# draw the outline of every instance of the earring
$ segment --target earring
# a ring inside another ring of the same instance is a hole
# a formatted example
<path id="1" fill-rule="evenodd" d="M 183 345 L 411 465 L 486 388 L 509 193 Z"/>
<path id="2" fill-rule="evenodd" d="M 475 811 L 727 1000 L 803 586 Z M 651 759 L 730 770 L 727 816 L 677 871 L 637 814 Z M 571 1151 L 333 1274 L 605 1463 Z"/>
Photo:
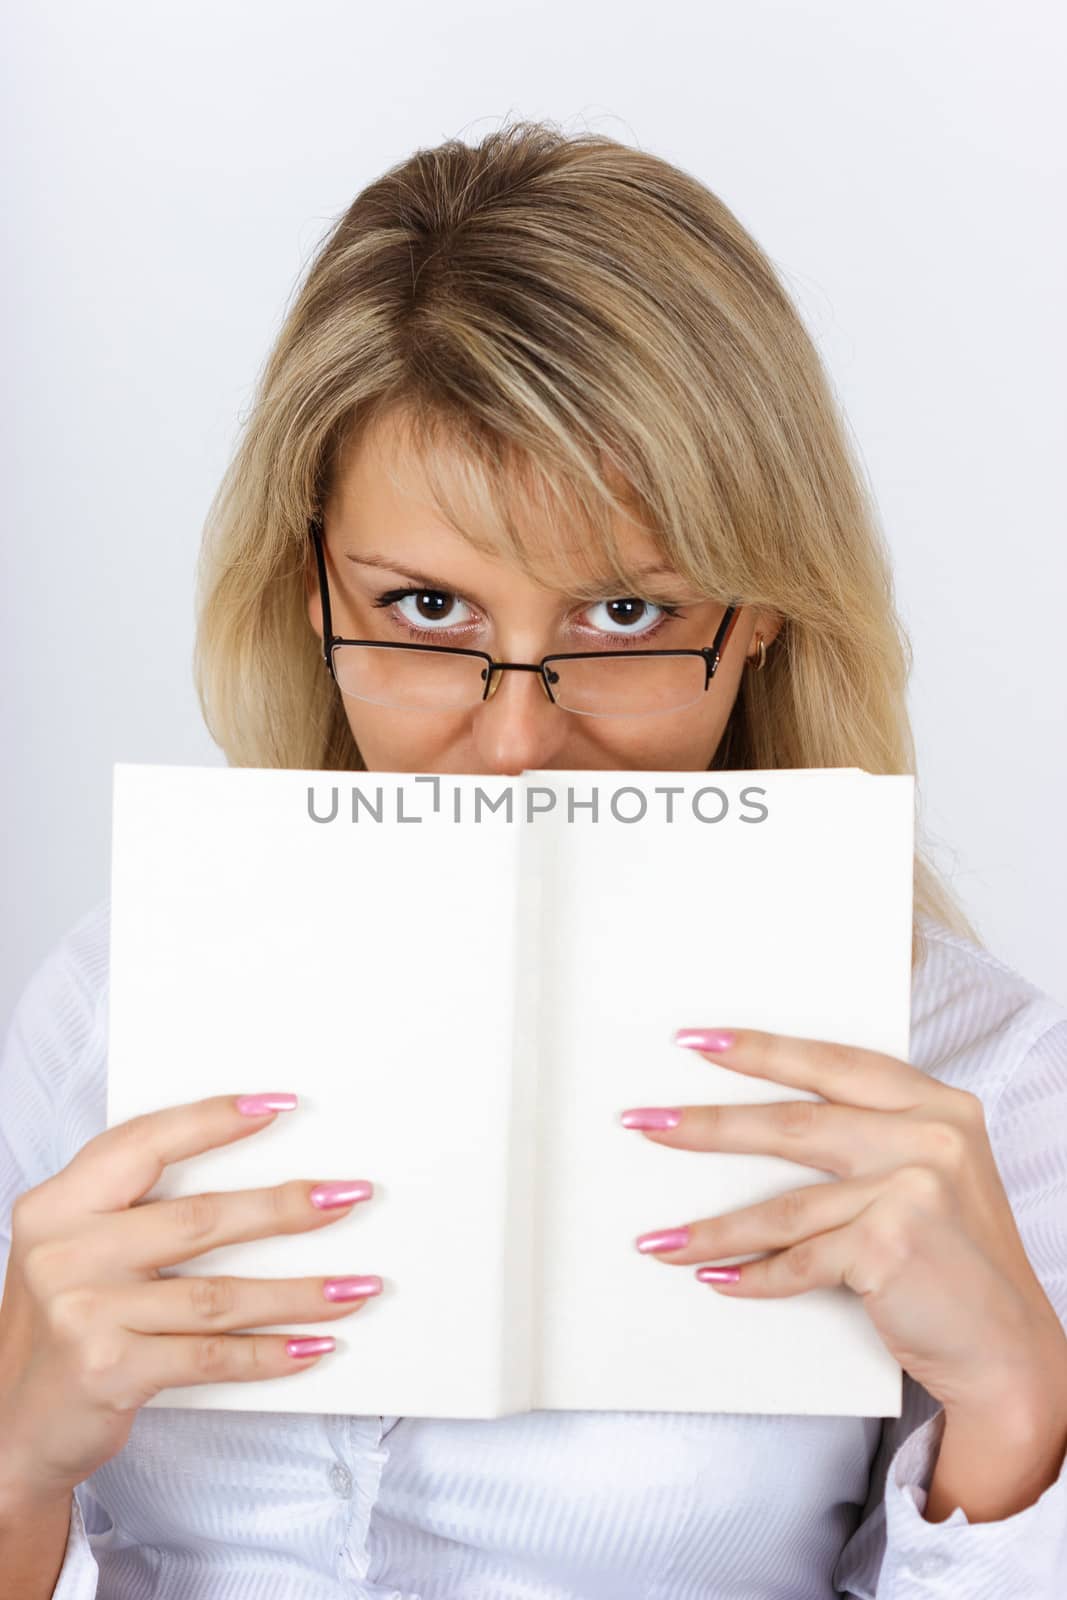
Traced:
<path id="1" fill-rule="evenodd" d="M 759 671 L 763 669 L 766 659 L 766 648 L 762 634 L 756 633 L 757 647 L 757 652 L 755 657 L 747 657 L 747 664 L 755 671 Z"/>

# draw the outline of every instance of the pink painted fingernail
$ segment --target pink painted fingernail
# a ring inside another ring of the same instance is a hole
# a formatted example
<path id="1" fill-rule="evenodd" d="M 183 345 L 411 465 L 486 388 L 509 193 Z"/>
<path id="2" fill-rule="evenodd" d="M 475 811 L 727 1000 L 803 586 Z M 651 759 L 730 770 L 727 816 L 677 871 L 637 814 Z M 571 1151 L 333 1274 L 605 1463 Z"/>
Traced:
<path id="1" fill-rule="evenodd" d="M 714 1053 L 726 1051 L 735 1043 L 735 1034 L 730 1031 L 695 1028 L 678 1029 L 674 1036 L 674 1042 L 679 1045 Z"/>
<path id="2" fill-rule="evenodd" d="M 287 1353 L 291 1358 L 302 1359 L 319 1356 L 331 1352 L 335 1349 L 335 1340 L 330 1337 L 310 1337 L 306 1338 L 294 1338 L 287 1341 L 286 1348 Z"/>
<path id="3" fill-rule="evenodd" d="M 696 1276 L 700 1281 L 711 1283 L 726 1283 L 737 1282 L 741 1276 L 741 1268 L 734 1266 L 726 1266 L 724 1267 L 702 1267 L 697 1270 Z"/>
<path id="4" fill-rule="evenodd" d="M 383 1287 L 381 1277 L 374 1275 L 350 1276 L 332 1278 L 325 1281 L 323 1290 L 325 1298 L 332 1302 L 344 1302 L 379 1294 Z"/>
<path id="5" fill-rule="evenodd" d="M 643 1253 L 678 1250 L 689 1244 L 690 1230 L 687 1225 L 639 1235 L 636 1241 L 637 1249 Z"/>
<path id="6" fill-rule="evenodd" d="M 251 1117 L 295 1109 L 297 1105 L 297 1095 L 289 1093 L 242 1094 L 236 1098 L 236 1108 L 240 1114 Z"/>
<path id="7" fill-rule="evenodd" d="M 681 1110 L 677 1108 L 644 1107 L 626 1110 L 621 1113 L 621 1122 L 626 1128 L 644 1130 L 664 1130 L 677 1126 L 681 1118 Z"/>
<path id="8" fill-rule="evenodd" d="M 345 1207 L 370 1198 L 373 1193 L 373 1184 L 366 1180 L 346 1180 L 322 1183 L 312 1189 L 309 1196 L 312 1205 L 320 1209 L 328 1209 Z"/>

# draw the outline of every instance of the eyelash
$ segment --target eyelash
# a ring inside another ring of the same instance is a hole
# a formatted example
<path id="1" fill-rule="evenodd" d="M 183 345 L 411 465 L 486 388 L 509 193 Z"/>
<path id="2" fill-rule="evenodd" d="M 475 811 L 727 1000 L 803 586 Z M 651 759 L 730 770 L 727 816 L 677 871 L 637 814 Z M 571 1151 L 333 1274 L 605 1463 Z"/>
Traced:
<path id="1" fill-rule="evenodd" d="M 614 645 L 631 646 L 635 647 L 656 636 L 669 620 L 684 617 L 684 612 L 680 607 L 663 602 L 652 602 L 663 614 L 653 626 L 636 635 L 614 634 L 605 633 L 603 637 L 611 640 Z M 438 590 L 420 586 L 387 590 L 378 595 L 371 603 L 377 608 L 388 608 L 409 597 L 421 594 L 452 595 L 451 591 Z M 402 616 L 396 616 L 393 620 L 410 635 L 421 642 L 432 640 L 434 636 L 449 632 L 447 628 L 419 629 Z M 611 598 L 641 598 L 635 597 L 612 596 Z"/>

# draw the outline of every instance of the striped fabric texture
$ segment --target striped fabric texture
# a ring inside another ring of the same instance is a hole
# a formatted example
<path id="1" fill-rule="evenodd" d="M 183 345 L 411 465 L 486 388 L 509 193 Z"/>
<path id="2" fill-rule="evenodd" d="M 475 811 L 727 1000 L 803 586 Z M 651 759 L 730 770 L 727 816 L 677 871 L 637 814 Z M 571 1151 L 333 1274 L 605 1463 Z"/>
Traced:
<path id="1" fill-rule="evenodd" d="M 1067 1470 L 1033 1505 L 1001 1522 L 970 1524 L 960 1507 L 938 1525 L 921 1516 L 945 1419 L 938 1402 L 907 1376 L 901 1418 L 541 1411 L 489 1421 L 196 1411 L 153 1407 L 139 1413 L 126 1448 L 78 1487 L 57 1598 L 66 1600 L 535 1600 L 832 1600 L 1061 1600 L 1067 1593 Z M 937 925 L 925 923 L 929 953 L 913 980 L 911 1060 L 930 1074 L 980 1096 L 1000 1172 L 1032 1264 L 1060 1317 L 1067 1325 L 1067 1010 L 992 956 Z M 0 1264 L 6 1260 L 13 1199 L 63 1166 L 105 1123 L 109 908 L 106 900 L 82 917 L 41 963 L 20 995 L 0 1057 Z"/>

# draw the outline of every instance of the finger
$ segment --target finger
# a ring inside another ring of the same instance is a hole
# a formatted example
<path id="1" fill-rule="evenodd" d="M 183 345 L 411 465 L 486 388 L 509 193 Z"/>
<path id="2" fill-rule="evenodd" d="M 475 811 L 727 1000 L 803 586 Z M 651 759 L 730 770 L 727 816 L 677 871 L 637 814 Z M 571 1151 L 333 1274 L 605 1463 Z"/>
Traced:
<path id="1" fill-rule="evenodd" d="M 635 1243 L 639 1251 L 673 1266 L 720 1261 L 725 1257 L 782 1249 L 813 1235 L 833 1229 L 853 1220 L 886 1189 L 886 1178 L 819 1182 L 785 1192 L 762 1203 L 674 1228 L 653 1230 L 639 1236 Z"/>
<path id="2" fill-rule="evenodd" d="M 944 1086 L 907 1062 L 871 1049 L 750 1029 L 684 1028 L 675 1032 L 675 1042 L 733 1070 L 820 1094 L 826 1099 L 877 1110 L 909 1110 L 933 1099 Z"/>
<path id="3" fill-rule="evenodd" d="M 136 1409 L 164 1389 L 227 1382 L 246 1382 L 289 1376 L 312 1365 L 335 1348 L 336 1340 L 328 1335 L 314 1337 L 264 1333 L 131 1335 L 124 1333 L 93 1354 L 94 1383 L 97 1391 L 119 1409 Z"/>
<path id="4" fill-rule="evenodd" d="M 269 1280 L 226 1276 L 206 1277 L 176 1276 L 124 1286 L 112 1301 L 112 1316 L 127 1330 L 148 1334 L 230 1332 L 289 1322 L 301 1323 L 332 1320 L 353 1314 L 382 1291 L 382 1279 L 375 1275 L 350 1275 L 330 1278 L 316 1277 Z"/>
<path id="5" fill-rule="evenodd" d="M 271 1095 L 221 1095 L 145 1113 L 110 1128 L 88 1141 L 52 1183 L 59 1201 L 75 1199 L 81 1211 L 115 1212 L 133 1204 L 157 1182 L 167 1165 L 250 1136 L 274 1121 L 278 1111 L 296 1108 L 296 1095 Z M 257 1110 L 263 1105 L 276 1105 L 277 1110 Z"/>
<path id="6" fill-rule="evenodd" d="M 841 1177 L 871 1176 L 910 1163 L 937 1163 L 943 1154 L 952 1157 L 956 1134 L 945 1140 L 943 1126 L 925 1115 L 864 1110 L 829 1102 L 804 1100 L 750 1105 L 699 1105 L 671 1108 L 633 1108 L 637 1113 L 670 1109 L 680 1113 L 673 1126 L 660 1129 L 640 1127 L 649 1117 L 635 1119 L 633 1111 L 622 1114 L 627 1126 L 640 1128 L 651 1141 L 689 1151 L 767 1153 Z"/>
<path id="7" fill-rule="evenodd" d="M 739 1265 L 737 1282 L 704 1281 L 725 1293 L 755 1298 L 790 1297 L 819 1288 L 848 1287 L 861 1296 L 883 1293 L 897 1276 L 914 1262 L 914 1234 L 900 1208 L 889 1198 L 876 1199 L 849 1223 L 803 1240 L 763 1258 Z M 697 1277 L 709 1269 L 697 1268 Z"/>
<path id="8" fill-rule="evenodd" d="M 106 1272 L 119 1268 L 139 1270 L 176 1265 L 220 1246 L 266 1237 L 312 1231 L 335 1223 L 373 1194 L 373 1185 L 365 1179 L 320 1184 L 298 1179 L 267 1188 L 204 1193 L 149 1202 L 98 1219 L 81 1241 L 96 1268 Z"/>

